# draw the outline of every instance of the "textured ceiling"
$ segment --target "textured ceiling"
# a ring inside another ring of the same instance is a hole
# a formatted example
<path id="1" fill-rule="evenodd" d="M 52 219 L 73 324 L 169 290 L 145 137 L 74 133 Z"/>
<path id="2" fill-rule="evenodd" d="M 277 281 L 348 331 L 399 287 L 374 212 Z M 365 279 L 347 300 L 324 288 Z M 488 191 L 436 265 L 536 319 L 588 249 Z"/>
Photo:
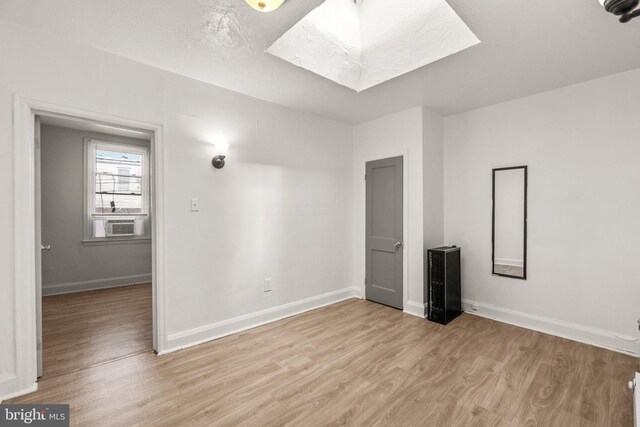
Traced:
<path id="1" fill-rule="evenodd" d="M 449 0 L 450 5 L 483 43 L 362 92 L 358 93 L 265 53 L 265 49 L 308 13 L 320 4 L 323 0 L 289 0 L 277 11 L 264 14 L 249 8 L 243 0 L 55 0 L 0 0 L 0 19 L 6 19 L 64 36 L 78 42 L 275 103 L 352 123 L 358 123 L 420 104 L 427 106 L 444 116 L 630 69 L 640 67 L 640 22 L 618 23 L 616 18 L 603 11 L 597 0 L 486 0 L 479 1 Z"/>
<path id="2" fill-rule="evenodd" d="M 445 0 L 416 1 L 412 0 L 368 0 L 359 4 L 344 0 L 326 0 L 323 4 L 309 13 L 266 50 L 269 53 L 359 92 L 456 53 L 480 42 Z"/>

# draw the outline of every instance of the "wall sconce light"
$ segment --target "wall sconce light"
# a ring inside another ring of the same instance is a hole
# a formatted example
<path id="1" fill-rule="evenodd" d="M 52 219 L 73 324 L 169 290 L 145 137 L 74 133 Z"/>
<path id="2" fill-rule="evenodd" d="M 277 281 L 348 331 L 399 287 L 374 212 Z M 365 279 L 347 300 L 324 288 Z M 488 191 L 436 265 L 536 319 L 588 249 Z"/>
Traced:
<path id="1" fill-rule="evenodd" d="M 225 165 L 225 160 L 229 146 L 229 143 L 216 143 L 215 146 L 216 150 L 216 154 L 212 161 L 212 165 L 217 169 L 222 169 Z"/>

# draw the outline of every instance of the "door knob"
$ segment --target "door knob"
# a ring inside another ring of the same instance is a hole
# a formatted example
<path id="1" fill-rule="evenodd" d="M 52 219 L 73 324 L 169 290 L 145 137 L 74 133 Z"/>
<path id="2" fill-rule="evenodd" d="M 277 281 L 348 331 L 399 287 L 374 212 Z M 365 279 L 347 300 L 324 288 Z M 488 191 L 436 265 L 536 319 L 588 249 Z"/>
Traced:
<path id="1" fill-rule="evenodd" d="M 402 246 L 402 242 L 396 242 L 394 246 L 395 246 L 396 249 L 398 249 Z"/>
<path id="2" fill-rule="evenodd" d="M 50 251 L 51 249 L 51 245 L 49 244 L 46 245 L 42 244 L 41 245 L 41 250 L 46 251 Z"/>

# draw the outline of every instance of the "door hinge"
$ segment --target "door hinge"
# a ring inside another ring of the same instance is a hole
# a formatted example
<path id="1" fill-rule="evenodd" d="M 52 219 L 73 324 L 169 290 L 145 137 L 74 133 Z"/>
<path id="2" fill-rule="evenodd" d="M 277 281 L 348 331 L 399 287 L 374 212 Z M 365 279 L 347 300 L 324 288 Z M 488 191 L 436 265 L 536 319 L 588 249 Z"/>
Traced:
<path id="1" fill-rule="evenodd" d="M 34 141 L 35 149 L 40 149 L 40 139 L 36 138 L 34 138 Z"/>
<path id="2" fill-rule="evenodd" d="M 365 181 L 367 180 L 367 176 L 366 173 L 364 177 Z"/>

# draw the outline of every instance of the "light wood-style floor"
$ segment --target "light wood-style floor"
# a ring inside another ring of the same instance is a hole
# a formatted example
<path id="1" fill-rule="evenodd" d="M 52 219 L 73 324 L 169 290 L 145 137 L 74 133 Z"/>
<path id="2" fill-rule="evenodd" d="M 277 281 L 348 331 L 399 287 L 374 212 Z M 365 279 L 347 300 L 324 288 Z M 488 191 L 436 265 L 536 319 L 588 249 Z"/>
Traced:
<path id="1" fill-rule="evenodd" d="M 84 369 L 134 354 L 152 351 L 152 316 L 151 283 L 137 285 L 44 297 L 42 307 L 43 329 L 43 378 L 49 378 Z"/>
<path id="2" fill-rule="evenodd" d="M 632 400 L 626 385 L 640 365 L 636 358 L 466 314 L 444 327 L 375 303 L 353 299 L 161 357 L 146 352 L 95 367 L 40 381 L 38 392 L 16 399 L 11 403 L 70 403 L 72 425 L 216 426 L 271 425 L 312 426 L 321 425 L 390 426 L 401 425 L 424 426 L 632 426 Z"/>

